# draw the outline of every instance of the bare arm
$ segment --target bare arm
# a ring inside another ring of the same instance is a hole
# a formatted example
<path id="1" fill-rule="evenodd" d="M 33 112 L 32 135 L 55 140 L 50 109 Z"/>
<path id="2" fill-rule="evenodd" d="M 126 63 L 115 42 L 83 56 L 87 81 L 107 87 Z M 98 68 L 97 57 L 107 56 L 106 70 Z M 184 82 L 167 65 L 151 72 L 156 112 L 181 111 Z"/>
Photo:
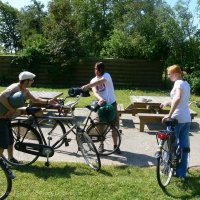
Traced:
<path id="1" fill-rule="evenodd" d="M 26 98 L 31 100 L 32 102 L 37 103 L 46 104 L 50 104 L 57 103 L 55 99 L 49 99 L 49 100 L 41 98 L 35 98 L 29 91 L 26 96 Z"/>
<path id="2" fill-rule="evenodd" d="M 162 109 L 168 106 L 171 106 L 171 101 L 167 102 L 165 102 L 160 105 L 161 110 Z"/>
<path id="3" fill-rule="evenodd" d="M 99 94 L 96 88 L 97 87 L 92 87 L 92 89 L 93 93 L 97 100 L 98 100 L 99 104 L 100 105 L 106 102 Z"/>
<path id="4" fill-rule="evenodd" d="M 83 90 L 89 90 L 87 89 L 92 88 L 100 84 L 102 84 L 107 81 L 106 80 L 104 77 L 101 77 L 99 80 L 92 83 L 87 84 L 81 87 Z"/>

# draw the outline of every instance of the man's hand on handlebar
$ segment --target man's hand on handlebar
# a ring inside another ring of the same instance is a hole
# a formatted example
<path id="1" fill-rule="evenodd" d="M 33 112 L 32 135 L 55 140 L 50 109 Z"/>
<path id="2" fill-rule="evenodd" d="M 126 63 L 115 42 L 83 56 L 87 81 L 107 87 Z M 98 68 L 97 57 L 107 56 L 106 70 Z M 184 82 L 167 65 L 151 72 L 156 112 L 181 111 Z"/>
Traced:
<path id="1" fill-rule="evenodd" d="M 84 91 L 87 91 L 90 87 L 88 83 L 87 85 L 84 85 L 80 88 Z"/>

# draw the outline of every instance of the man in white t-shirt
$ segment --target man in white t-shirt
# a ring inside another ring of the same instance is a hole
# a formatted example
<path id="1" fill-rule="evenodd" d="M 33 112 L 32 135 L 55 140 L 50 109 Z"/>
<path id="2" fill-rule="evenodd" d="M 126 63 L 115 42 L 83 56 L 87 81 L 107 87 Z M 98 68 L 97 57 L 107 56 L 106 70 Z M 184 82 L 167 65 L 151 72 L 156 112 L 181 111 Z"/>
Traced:
<path id="1" fill-rule="evenodd" d="M 116 114 L 117 112 L 117 106 L 113 83 L 112 79 L 109 73 L 105 72 L 105 67 L 103 62 L 97 62 L 95 65 L 95 74 L 96 76 L 91 80 L 89 84 L 82 86 L 82 89 L 85 90 L 92 88 L 93 93 L 97 100 L 98 100 L 98 104 L 101 105 L 105 103 L 110 104 L 112 105 L 115 110 Z M 119 127 L 119 120 L 117 114 L 113 122 L 113 124 Z M 117 141 L 113 131 L 113 136 L 114 148 L 116 148 Z M 102 143 L 99 148 L 99 152 L 103 152 L 103 143 Z M 121 154 L 121 152 L 119 148 L 117 148 L 115 152 L 119 154 Z"/>

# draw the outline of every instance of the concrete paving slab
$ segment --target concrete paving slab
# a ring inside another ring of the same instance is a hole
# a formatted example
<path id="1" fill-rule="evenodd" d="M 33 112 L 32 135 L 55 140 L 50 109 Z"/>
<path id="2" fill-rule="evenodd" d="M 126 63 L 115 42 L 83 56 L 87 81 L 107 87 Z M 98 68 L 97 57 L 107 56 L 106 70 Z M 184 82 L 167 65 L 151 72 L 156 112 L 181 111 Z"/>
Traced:
<path id="1" fill-rule="evenodd" d="M 102 165 L 123 165 L 146 166 L 154 166 L 156 163 L 156 159 L 154 158 L 154 154 L 157 148 L 156 135 L 156 130 L 164 130 L 164 125 L 160 124 L 151 124 L 145 125 L 145 129 L 144 132 L 139 132 L 139 119 L 135 116 L 128 114 L 122 114 L 120 121 L 120 125 L 122 132 L 122 141 L 120 149 L 121 149 L 122 153 L 121 155 L 117 155 L 113 154 L 108 156 L 102 156 L 101 159 Z M 191 124 L 190 139 L 191 146 L 190 161 L 190 167 L 196 167 L 200 166 L 200 155 L 199 157 L 200 149 L 200 129 L 199 125 L 200 121 L 200 118 L 195 118 Z M 55 152 L 54 156 L 50 158 L 50 161 L 69 162 L 85 162 L 79 151 L 77 156 L 77 145 L 74 136 L 70 135 L 72 141 L 68 147 L 63 146 Z M 88 112 L 85 108 L 77 108 L 74 115 L 78 116 L 80 123 L 83 123 L 86 116 Z M 38 160 L 45 160 L 43 157 Z"/>

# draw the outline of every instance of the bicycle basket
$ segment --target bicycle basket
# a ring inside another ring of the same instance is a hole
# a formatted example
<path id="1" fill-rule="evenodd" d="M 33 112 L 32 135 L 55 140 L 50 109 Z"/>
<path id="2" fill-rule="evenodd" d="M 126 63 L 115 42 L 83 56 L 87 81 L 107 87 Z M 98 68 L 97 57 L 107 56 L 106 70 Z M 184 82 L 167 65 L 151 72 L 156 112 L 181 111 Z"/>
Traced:
<path id="1" fill-rule="evenodd" d="M 102 122 L 106 122 L 110 123 L 111 122 L 115 119 L 115 115 L 116 115 L 115 111 L 112 105 L 110 104 L 106 104 L 102 106 L 98 109 L 98 115 L 101 123 Z"/>

